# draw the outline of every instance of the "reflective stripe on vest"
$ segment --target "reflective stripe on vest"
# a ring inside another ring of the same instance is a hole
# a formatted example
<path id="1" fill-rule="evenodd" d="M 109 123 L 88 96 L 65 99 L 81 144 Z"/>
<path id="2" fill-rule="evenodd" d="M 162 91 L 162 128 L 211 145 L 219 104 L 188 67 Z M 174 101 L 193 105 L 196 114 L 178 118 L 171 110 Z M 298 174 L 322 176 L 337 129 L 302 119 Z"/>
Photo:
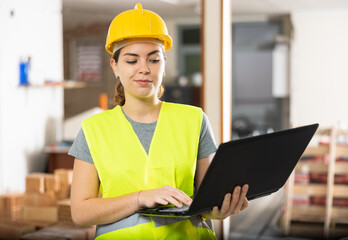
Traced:
<path id="1" fill-rule="evenodd" d="M 103 198 L 108 198 L 120 196 L 141 190 L 146 190 L 170 185 L 183 191 L 189 196 L 193 196 L 194 177 L 196 169 L 196 161 L 203 114 L 200 108 L 184 105 L 163 102 L 149 150 L 147 154 L 132 127 L 124 115 L 120 106 L 93 116 L 83 121 L 82 126 L 101 184 Z M 97 230 L 105 233 L 97 237 L 114 237 L 118 236 L 122 239 L 129 235 L 129 239 L 142 237 L 149 234 L 149 239 L 160 239 L 170 233 L 173 237 L 184 226 L 180 234 L 194 234 L 191 239 L 197 238 L 197 233 L 207 228 L 200 227 L 196 232 L 190 220 L 178 221 L 158 226 L 152 216 L 150 221 L 143 222 L 146 218 L 133 215 L 115 223 L 109 224 L 108 231 Z M 115 227 L 111 233 L 111 226 Z M 208 235 L 212 235 L 210 228 Z"/>
<path id="2" fill-rule="evenodd" d="M 186 220 L 188 220 L 183 218 L 167 217 L 153 217 L 145 216 L 138 214 L 134 214 L 130 216 L 119 221 L 113 223 L 101 225 L 98 225 L 96 231 L 96 237 L 113 231 L 122 229 L 124 228 L 133 227 L 140 224 L 149 223 L 153 221 L 155 223 L 155 227 L 160 227 Z M 203 219 L 199 216 L 195 216 L 190 218 L 191 224 L 196 227 L 205 228 L 211 230 L 213 233 L 213 228 L 212 224 L 210 220 L 204 221 L 201 220 Z"/>

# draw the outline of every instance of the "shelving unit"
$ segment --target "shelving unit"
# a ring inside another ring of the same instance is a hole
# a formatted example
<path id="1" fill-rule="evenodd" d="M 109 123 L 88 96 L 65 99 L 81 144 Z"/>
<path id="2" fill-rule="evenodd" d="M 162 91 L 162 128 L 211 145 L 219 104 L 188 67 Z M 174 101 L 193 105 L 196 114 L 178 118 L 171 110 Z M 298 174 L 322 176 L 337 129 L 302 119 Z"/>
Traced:
<path id="1" fill-rule="evenodd" d="M 318 144 L 311 144 L 304 153 L 300 161 L 291 175 L 286 185 L 286 194 L 281 223 L 284 229 L 286 235 L 295 235 L 317 237 L 339 237 L 348 235 L 348 131 L 338 130 L 336 126 L 330 129 L 322 129 L 318 130 L 314 138 Z M 343 143 L 336 140 L 343 136 L 347 141 Z"/>
<path id="2" fill-rule="evenodd" d="M 68 80 L 67 81 L 53 82 L 45 82 L 41 84 L 33 84 L 23 85 L 19 85 L 20 88 L 35 88 L 52 87 L 62 87 L 65 89 L 86 88 L 86 83 L 82 82 L 83 81 Z"/>

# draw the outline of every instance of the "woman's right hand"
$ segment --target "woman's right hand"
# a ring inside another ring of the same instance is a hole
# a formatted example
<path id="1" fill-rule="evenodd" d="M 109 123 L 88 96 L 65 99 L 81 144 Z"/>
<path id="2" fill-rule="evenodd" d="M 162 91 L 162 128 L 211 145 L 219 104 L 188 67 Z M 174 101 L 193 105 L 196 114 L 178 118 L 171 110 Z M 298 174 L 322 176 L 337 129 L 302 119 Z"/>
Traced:
<path id="1" fill-rule="evenodd" d="M 168 185 L 163 187 L 149 190 L 140 191 L 138 197 L 139 208 L 152 208 L 157 206 L 158 204 L 163 205 L 172 204 L 179 208 L 183 207 L 183 204 L 190 206 L 191 202 L 192 204 L 192 199 L 182 191 L 171 186 Z"/>

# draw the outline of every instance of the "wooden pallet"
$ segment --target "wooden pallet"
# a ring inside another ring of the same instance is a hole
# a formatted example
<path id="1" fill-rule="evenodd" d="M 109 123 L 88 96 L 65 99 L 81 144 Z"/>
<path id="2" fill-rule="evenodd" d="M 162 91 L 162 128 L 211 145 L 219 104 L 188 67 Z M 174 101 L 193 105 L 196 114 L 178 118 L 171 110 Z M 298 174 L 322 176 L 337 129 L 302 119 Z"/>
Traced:
<path id="1" fill-rule="evenodd" d="M 288 235 L 293 236 L 300 237 L 321 238 L 323 237 L 324 226 L 323 222 L 319 223 L 311 222 L 303 222 L 293 221 L 291 224 L 291 229 Z M 329 239 L 338 238 L 346 236 L 348 236 L 348 225 L 342 224 L 335 224 L 337 225 L 331 227 L 325 239 Z"/>
<path id="2" fill-rule="evenodd" d="M 342 131 L 338 131 L 336 127 L 329 129 L 320 130 L 316 133 L 316 137 L 319 135 L 326 135 L 325 138 L 330 140 L 328 144 L 323 144 L 308 147 L 302 157 L 321 156 L 329 161 L 325 162 L 321 161 L 300 161 L 291 175 L 286 185 L 286 199 L 284 205 L 284 209 L 281 222 L 286 235 L 292 235 L 318 237 L 339 237 L 348 236 L 348 207 L 338 207 L 334 205 L 334 199 L 339 198 L 348 199 L 348 185 L 343 185 L 335 184 L 335 175 L 340 174 L 348 174 L 348 161 L 343 161 L 339 162 L 335 160 L 341 157 L 348 158 L 348 145 L 338 145 L 336 141 L 339 134 L 344 134 L 348 136 L 348 132 Z M 301 184 L 295 183 L 295 171 L 308 171 L 313 174 L 321 173 L 325 175 L 326 182 L 322 184 Z M 308 205 L 293 205 L 293 196 L 311 196 L 324 197 L 324 206 Z"/>

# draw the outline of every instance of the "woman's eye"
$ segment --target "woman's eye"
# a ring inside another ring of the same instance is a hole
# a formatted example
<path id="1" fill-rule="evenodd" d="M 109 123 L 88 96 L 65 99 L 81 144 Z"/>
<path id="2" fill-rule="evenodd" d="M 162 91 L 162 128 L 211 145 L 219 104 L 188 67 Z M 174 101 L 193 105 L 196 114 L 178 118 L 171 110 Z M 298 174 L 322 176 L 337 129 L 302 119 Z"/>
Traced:
<path id="1" fill-rule="evenodd" d="M 134 60 L 132 61 L 125 61 L 129 64 L 134 64 L 138 61 Z"/>
<path id="2" fill-rule="evenodd" d="M 152 63 L 156 63 L 160 61 L 160 59 L 150 59 L 149 61 Z"/>

